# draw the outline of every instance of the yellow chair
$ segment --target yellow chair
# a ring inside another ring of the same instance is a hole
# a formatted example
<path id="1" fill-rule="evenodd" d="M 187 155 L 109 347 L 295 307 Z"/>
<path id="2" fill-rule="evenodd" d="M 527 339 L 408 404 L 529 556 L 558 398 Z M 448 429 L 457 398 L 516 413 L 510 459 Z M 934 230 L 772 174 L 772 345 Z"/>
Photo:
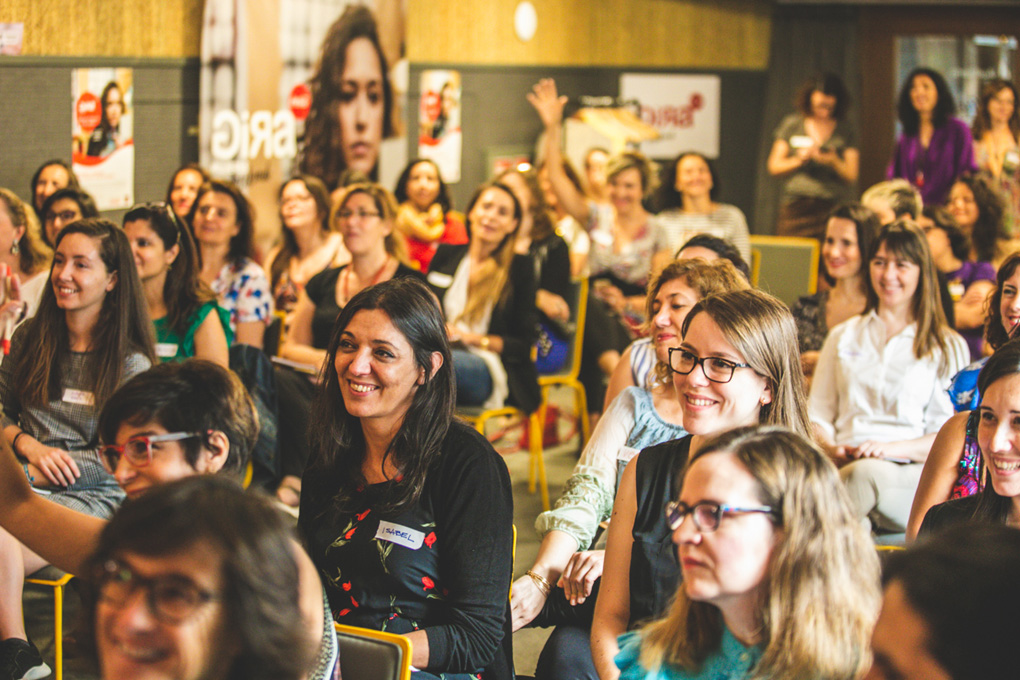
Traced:
<path id="1" fill-rule="evenodd" d="M 335 627 L 337 635 L 340 668 L 342 680 L 410 680 L 411 674 L 412 643 L 405 636 L 336 623 Z"/>
<path id="2" fill-rule="evenodd" d="M 26 583 L 50 587 L 54 588 L 54 680 L 62 680 L 63 650 L 63 614 L 64 594 L 67 584 L 75 577 L 71 574 L 65 573 L 56 579 L 42 578 L 25 578 Z"/>
<path id="3" fill-rule="evenodd" d="M 546 472 L 543 451 L 543 421 L 539 419 L 539 412 L 541 408 L 530 415 L 515 407 L 505 406 L 501 408 L 485 410 L 480 408 L 458 407 L 457 415 L 473 425 L 477 431 L 484 436 L 486 424 L 492 419 L 502 417 L 512 417 L 527 421 L 528 427 L 529 453 L 529 493 L 535 493 L 536 476 L 540 487 L 543 510 L 550 510 Z"/>
<path id="4" fill-rule="evenodd" d="M 590 426 L 585 388 L 579 379 L 589 285 L 587 277 L 571 281 L 572 300 L 568 300 L 571 310 L 570 324 L 574 329 L 568 365 L 562 373 L 538 376 L 541 390 L 541 405 L 539 411 L 539 421 L 544 426 L 551 388 L 555 386 L 562 386 L 573 390 L 576 416 L 580 425 L 580 449 L 584 447 L 590 435 Z"/>
<path id="5" fill-rule="evenodd" d="M 752 254 L 757 250 L 759 262 L 757 278 L 752 275 L 752 280 L 757 287 L 773 295 L 789 305 L 793 305 L 800 296 L 815 294 L 817 287 L 819 252 L 820 248 L 817 240 L 808 238 L 764 235 L 751 235 Z"/>

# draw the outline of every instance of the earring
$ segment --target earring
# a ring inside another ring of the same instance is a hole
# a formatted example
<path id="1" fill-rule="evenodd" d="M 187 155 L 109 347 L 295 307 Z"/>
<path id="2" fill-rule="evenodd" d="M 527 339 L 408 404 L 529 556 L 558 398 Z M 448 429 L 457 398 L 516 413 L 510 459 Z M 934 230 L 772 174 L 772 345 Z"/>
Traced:
<path id="1" fill-rule="evenodd" d="M 20 249 L 19 245 L 17 241 L 13 242 L 10 249 L 10 253 L 13 255 L 17 255 L 20 253 Z"/>

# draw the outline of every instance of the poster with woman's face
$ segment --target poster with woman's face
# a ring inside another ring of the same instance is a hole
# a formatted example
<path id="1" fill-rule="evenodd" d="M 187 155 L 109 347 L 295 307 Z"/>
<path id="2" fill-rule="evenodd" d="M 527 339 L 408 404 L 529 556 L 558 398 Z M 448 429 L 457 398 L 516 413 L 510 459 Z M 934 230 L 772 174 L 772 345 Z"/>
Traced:
<path id="1" fill-rule="evenodd" d="M 462 142 L 461 125 L 461 77 L 459 71 L 431 70 L 422 72 L 420 86 L 421 94 L 420 109 L 419 156 L 435 161 L 445 182 L 449 184 L 460 180 Z"/>
<path id="2" fill-rule="evenodd" d="M 133 70 L 128 68 L 93 68 L 72 70 L 73 129 L 72 134 L 72 156 L 73 168 L 83 188 L 94 197 L 100 210 L 125 209 L 134 203 L 133 184 L 134 166 L 132 94 Z"/>
<path id="3" fill-rule="evenodd" d="M 278 187 L 296 171 L 318 176 L 331 190 L 352 176 L 377 180 L 392 187 L 407 157 L 400 115 L 405 97 L 404 14 L 401 0 L 376 0 L 371 5 L 338 0 L 209 0 L 206 4 L 203 38 L 203 66 L 201 88 L 200 161 L 215 176 L 234 180 L 246 190 L 259 215 L 276 216 Z M 257 220 L 256 232 L 264 253 L 278 236 L 277 220 Z"/>

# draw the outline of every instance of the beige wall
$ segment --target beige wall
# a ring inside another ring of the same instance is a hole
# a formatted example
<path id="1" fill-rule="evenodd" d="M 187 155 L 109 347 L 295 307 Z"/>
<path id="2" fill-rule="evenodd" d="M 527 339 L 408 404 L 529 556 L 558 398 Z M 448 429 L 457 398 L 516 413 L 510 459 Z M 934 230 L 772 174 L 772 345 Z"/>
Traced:
<path id="1" fill-rule="evenodd" d="M 766 69 L 769 52 L 771 4 L 768 0 L 532 0 L 538 14 L 537 31 L 531 42 L 523 43 L 513 33 L 513 14 L 518 0 L 446 0 L 442 2 L 408 0 L 408 56 L 412 62 L 443 62 L 485 64 L 583 66 L 595 65 L 622 66 Z"/>
<path id="2" fill-rule="evenodd" d="M 408 56 L 412 62 L 445 62 L 480 64 L 587 66 L 592 65 L 661 67 L 766 69 L 768 60 L 771 3 L 767 0 L 532 0 L 538 15 L 537 33 L 529 43 L 522 43 L 513 32 L 513 14 L 518 0 L 407 0 Z M 203 0 L 1 0 L 0 22 L 20 21 L 25 23 L 24 55 L 39 56 L 198 57 L 200 48 L 200 28 Z"/>
<path id="3" fill-rule="evenodd" d="M 0 22 L 24 22 L 24 35 L 23 55 L 36 56 L 191 57 L 198 57 L 200 50 L 200 30 L 203 0 L 1 0 L 0 5 Z"/>

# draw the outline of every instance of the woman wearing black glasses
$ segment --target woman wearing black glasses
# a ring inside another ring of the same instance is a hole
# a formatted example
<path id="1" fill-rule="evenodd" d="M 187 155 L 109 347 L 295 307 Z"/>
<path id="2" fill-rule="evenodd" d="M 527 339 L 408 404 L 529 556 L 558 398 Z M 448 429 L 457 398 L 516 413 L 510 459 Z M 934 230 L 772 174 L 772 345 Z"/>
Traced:
<path id="1" fill-rule="evenodd" d="M 627 465 L 613 506 L 601 590 L 597 600 L 592 631 L 592 656 L 601 680 L 617 679 L 619 672 L 613 661 L 619 649 L 617 637 L 640 622 L 663 614 L 681 577 L 662 507 L 673 498 L 676 480 L 689 458 L 701 448 L 706 438 L 740 427 L 755 425 L 782 425 L 805 437 L 810 437 L 794 319 L 784 303 L 758 290 L 742 290 L 706 297 L 693 307 L 681 327 L 683 343 L 669 352 L 669 362 L 685 428 L 691 435 L 645 449 Z"/>
<path id="2" fill-rule="evenodd" d="M 854 516 L 836 470 L 821 451 L 800 436 L 779 428 L 743 428 L 705 442 L 683 471 L 678 499 L 666 505 L 665 515 L 684 580 L 666 616 L 620 638 L 621 653 L 615 658 L 623 680 L 723 677 L 808 678 L 859 678 L 869 665 L 869 638 L 879 605 L 878 560 L 868 536 Z"/>
<path id="3" fill-rule="evenodd" d="M 46 489 L 54 502 L 99 517 L 108 517 L 124 498 L 113 477 L 103 469 L 96 454 L 98 443 L 96 421 L 98 410 L 120 383 L 149 367 L 155 359 L 151 327 L 127 238 L 115 224 L 103 219 L 84 219 L 64 227 L 56 237 L 56 250 L 47 287 L 36 316 L 15 331 L 9 356 L 0 366 L 0 401 L 3 405 L 3 437 L 22 464 L 23 473 L 38 488 Z M 30 654 L 21 613 L 22 577 L 43 567 L 47 563 L 4 531 L 0 531 L 0 573 L 9 575 L 0 582 L 0 661 L 18 649 Z"/>
<path id="4" fill-rule="evenodd" d="M 195 244 L 187 230 L 166 203 L 140 205 L 131 209 L 124 217 L 123 227 L 129 241 L 156 335 L 156 352 L 161 361 L 179 360 L 194 356 L 228 367 L 228 348 L 233 336 L 229 322 L 229 314 L 217 305 L 216 294 L 198 277 L 198 262 Z"/>

